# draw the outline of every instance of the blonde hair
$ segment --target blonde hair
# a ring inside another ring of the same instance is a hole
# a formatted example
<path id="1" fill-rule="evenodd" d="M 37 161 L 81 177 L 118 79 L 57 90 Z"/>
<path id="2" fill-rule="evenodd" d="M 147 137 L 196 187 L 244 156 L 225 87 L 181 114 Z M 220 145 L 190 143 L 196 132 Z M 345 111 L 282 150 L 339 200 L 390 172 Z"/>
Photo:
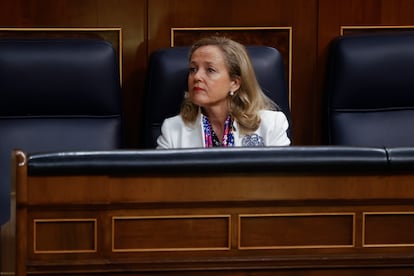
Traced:
<path id="1" fill-rule="evenodd" d="M 240 86 L 233 96 L 228 96 L 228 103 L 230 115 L 238 122 L 239 130 L 242 134 L 246 134 L 256 131 L 260 124 L 260 120 L 259 111 L 265 109 L 277 110 L 278 108 L 274 102 L 264 94 L 258 83 L 250 58 L 244 46 L 233 40 L 223 37 L 213 36 L 204 38 L 198 41 L 191 47 L 189 55 L 190 61 L 193 54 L 199 47 L 212 45 L 217 47 L 223 52 L 225 59 L 225 63 L 228 69 L 229 73 L 231 79 L 240 78 Z M 199 106 L 192 103 L 189 97 L 185 97 L 181 107 L 181 115 L 185 123 L 190 123 L 195 121 L 199 111 Z"/>

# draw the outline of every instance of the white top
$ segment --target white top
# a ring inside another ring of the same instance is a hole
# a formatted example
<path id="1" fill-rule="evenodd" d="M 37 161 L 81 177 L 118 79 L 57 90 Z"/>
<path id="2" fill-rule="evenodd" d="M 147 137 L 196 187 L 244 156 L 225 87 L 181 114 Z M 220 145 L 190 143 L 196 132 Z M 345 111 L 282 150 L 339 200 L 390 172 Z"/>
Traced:
<path id="1" fill-rule="evenodd" d="M 253 134 L 247 135 L 241 135 L 238 130 L 237 120 L 233 122 L 234 129 L 233 133 L 234 137 L 234 146 L 238 147 L 261 146 L 290 146 L 290 140 L 287 135 L 287 130 L 289 125 L 286 117 L 284 113 L 280 111 L 260 110 L 261 123 L 259 127 Z M 161 127 L 161 134 L 157 140 L 157 148 L 160 149 L 185 148 L 204 148 L 205 146 L 203 125 L 201 113 L 199 113 L 194 123 L 186 125 L 182 119 L 183 118 L 179 115 L 165 119 Z M 260 140 L 263 142 L 258 144 L 256 140 Z"/>

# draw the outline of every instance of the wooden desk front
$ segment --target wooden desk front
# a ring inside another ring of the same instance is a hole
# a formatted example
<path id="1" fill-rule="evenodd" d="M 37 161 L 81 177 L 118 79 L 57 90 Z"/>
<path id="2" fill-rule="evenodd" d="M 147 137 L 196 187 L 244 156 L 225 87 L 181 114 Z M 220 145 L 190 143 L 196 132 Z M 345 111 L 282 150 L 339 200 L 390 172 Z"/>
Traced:
<path id="1" fill-rule="evenodd" d="M 246 172 L 210 174 L 156 174 L 28 175 L 24 152 L 18 152 L 16 156 L 17 208 L 17 275 L 264 275 L 393 275 L 409 275 L 414 272 L 414 174 L 316 173 L 269 173 L 251 174 Z"/>

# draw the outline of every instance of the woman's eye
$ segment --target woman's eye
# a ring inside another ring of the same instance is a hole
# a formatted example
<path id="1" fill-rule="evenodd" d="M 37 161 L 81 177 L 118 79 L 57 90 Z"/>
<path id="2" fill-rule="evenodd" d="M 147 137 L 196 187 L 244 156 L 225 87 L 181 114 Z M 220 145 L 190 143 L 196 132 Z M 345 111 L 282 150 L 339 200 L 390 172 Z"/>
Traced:
<path id="1" fill-rule="evenodd" d="M 208 72 L 213 73 L 211 72 L 216 72 L 214 68 L 208 68 Z"/>
<path id="2" fill-rule="evenodd" d="M 194 67 L 190 67 L 189 70 L 190 73 L 192 73 L 196 72 L 196 68 Z"/>

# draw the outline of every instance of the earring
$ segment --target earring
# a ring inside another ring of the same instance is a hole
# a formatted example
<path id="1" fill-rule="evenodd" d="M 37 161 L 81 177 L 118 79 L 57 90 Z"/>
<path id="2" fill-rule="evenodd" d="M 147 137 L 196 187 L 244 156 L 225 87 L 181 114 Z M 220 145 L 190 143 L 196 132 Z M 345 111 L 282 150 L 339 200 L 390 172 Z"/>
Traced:
<path id="1" fill-rule="evenodd" d="M 229 94 L 230 96 L 234 96 L 234 92 L 232 91 L 230 91 Z"/>

